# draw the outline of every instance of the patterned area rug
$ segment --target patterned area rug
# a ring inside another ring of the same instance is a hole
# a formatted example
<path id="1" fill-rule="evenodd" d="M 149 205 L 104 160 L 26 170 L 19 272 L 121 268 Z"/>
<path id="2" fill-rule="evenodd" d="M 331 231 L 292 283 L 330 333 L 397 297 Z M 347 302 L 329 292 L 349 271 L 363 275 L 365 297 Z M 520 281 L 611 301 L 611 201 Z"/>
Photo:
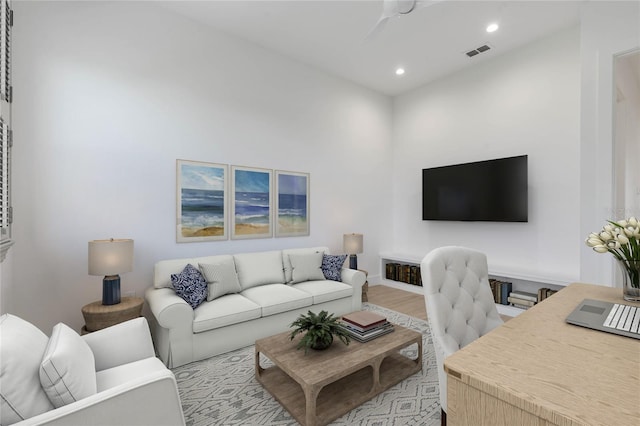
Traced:
<path id="1" fill-rule="evenodd" d="M 173 369 L 177 381 L 187 426 L 228 425 L 297 425 L 296 420 L 255 380 L 254 359 L 254 347 L 251 346 Z M 439 394 L 435 355 L 427 322 L 365 302 L 362 308 L 382 314 L 391 322 L 416 330 L 423 334 L 423 371 L 411 376 L 395 386 L 361 405 L 335 421 L 331 425 L 365 425 L 369 426 L 412 425 L 437 426 L 440 422 Z M 262 366 L 267 366 L 268 362 L 262 362 Z"/>

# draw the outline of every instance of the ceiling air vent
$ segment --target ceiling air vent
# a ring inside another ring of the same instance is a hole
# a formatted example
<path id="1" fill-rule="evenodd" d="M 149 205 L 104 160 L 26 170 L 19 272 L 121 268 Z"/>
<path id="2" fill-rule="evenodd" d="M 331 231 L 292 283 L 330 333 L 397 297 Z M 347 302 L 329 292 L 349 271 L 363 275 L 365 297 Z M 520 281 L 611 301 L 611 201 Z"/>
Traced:
<path id="1" fill-rule="evenodd" d="M 491 49 L 491 47 L 490 46 L 485 44 L 481 46 L 467 52 L 466 53 L 467 56 L 471 58 L 479 54 L 487 51 Z"/>

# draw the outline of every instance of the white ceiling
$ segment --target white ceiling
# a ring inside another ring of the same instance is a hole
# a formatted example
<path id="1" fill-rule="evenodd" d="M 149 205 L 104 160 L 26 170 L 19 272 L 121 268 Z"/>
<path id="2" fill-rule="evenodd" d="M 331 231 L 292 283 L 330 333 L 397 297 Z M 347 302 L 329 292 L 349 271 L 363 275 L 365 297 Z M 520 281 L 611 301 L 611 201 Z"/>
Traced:
<path id="1" fill-rule="evenodd" d="M 227 33 L 257 44 L 281 54 L 388 95 L 397 95 L 421 86 L 444 75 L 475 65 L 487 59 L 524 45 L 541 37 L 578 24 L 582 1 L 525 1 L 467 1 L 455 0 L 431 1 L 410 13 L 390 20 L 382 31 L 367 40 L 367 35 L 381 16 L 383 0 L 328 0 L 188 1 L 162 2 L 163 7 Z M 493 49 L 469 59 L 464 53 L 487 43 Z M 501 28 L 495 33 L 486 33 L 485 28 L 490 22 L 498 22 Z M 394 72 L 399 65 L 406 69 L 405 75 L 398 77 Z"/>

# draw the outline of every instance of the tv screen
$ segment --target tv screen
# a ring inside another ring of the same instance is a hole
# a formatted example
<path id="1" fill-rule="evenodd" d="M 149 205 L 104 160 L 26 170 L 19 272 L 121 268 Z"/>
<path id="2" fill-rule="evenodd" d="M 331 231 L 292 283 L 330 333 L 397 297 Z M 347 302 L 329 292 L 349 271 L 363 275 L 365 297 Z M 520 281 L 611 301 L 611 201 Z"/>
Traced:
<path id="1" fill-rule="evenodd" d="M 512 157 L 432 168 L 423 169 L 423 220 L 465 221 L 528 222 L 528 178 L 527 155 Z"/>

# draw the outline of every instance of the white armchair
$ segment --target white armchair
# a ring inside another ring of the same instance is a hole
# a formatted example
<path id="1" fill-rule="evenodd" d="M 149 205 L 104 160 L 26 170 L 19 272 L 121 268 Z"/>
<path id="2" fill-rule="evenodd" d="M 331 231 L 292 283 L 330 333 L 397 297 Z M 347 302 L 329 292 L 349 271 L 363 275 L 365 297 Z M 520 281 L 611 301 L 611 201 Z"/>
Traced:
<path id="1" fill-rule="evenodd" d="M 468 248 L 449 246 L 435 249 L 426 255 L 421 264 L 421 270 L 426 308 L 436 355 L 440 393 L 440 401 L 443 414 L 443 424 L 446 424 L 447 396 L 447 376 L 442 365 L 445 358 L 503 323 L 497 311 L 488 281 L 488 269 L 486 256 L 482 253 Z"/>
<path id="2" fill-rule="evenodd" d="M 5 314 L 0 319 L 0 356 L 2 360 L 0 374 L 0 424 L 7 425 L 181 425 L 185 423 L 174 375 L 155 355 L 146 318 L 137 318 L 81 337 L 63 324 L 55 325 L 50 339 L 30 323 L 12 315 Z"/>

